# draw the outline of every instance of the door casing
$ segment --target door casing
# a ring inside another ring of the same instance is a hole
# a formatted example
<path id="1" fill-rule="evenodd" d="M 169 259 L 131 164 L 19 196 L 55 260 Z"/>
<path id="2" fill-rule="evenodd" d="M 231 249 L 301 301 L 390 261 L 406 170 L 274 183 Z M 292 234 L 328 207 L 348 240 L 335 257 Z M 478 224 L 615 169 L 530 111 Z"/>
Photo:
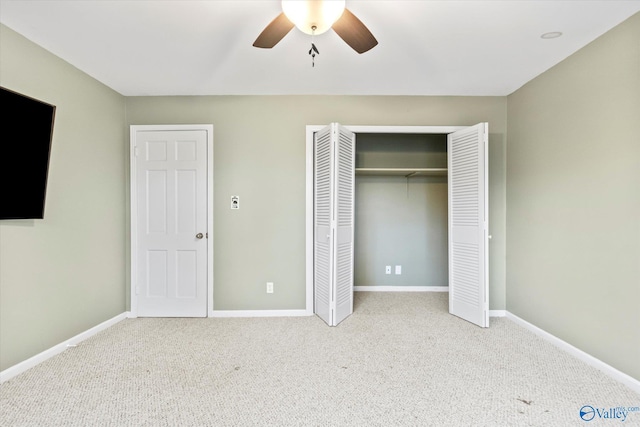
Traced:
<path id="1" fill-rule="evenodd" d="M 207 245 L 207 311 L 208 317 L 212 317 L 213 313 L 214 265 L 214 230 L 213 225 L 214 221 L 213 166 L 214 155 L 213 134 L 214 128 L 212 124 L 195 124 L 193 125 L 130 125 L 130 132 L 130 295 L 130 305 L 129 309 L 130 317 L 137 317 L 137 296 L 136 292 L 138 268 L 137 247 L 138 226 L 136 221 L 137 215 L 137 168 L 135 159 L 136 155 L 136 132 L 141 131 L 185 131 L 202 130 L 207 133 L 207 225 L 208 232 Z"/>

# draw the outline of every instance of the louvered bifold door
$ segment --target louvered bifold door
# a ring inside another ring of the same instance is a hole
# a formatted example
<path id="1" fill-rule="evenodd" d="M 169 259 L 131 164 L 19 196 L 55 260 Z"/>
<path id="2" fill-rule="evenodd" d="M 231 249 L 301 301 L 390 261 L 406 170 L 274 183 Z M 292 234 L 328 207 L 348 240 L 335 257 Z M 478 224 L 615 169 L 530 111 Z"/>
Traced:
<path id="1" fill-rule="evenodd" d="M 355 134 L 342 126 L 334 124 L 335 161 L 336 167 L 335 196 L 335 266 L 334 273 L 335 305 L 333 326 L 337 324 L 353 313 L 353 275 L 354 239 L 354 198 L 355 164 Z"/>
<path id="2" fill-rule="evenodd" d="M 448 135 L 449 205 L 449 309 L 450 313 L 482 327 L 489 327 L 488 308 L 488 166 L 487 144 L 488 126 L 485 122 Z"/>
<path id="3" fill-rule="evenodd" d="M 335 326 L 347 317 L 353 312 L 353 265 L 355 150 L 355 134 L 337 124 L 333 124 L 315 133 L 314 139 L 314 312 L 330 326 Z"/>
<path id="4" fill-rule="evenodd" d="M 333 259 L 332 219 L 333 215 L 333 188 L 334 184 L 333 161 L 332 126 L 328 126 L 315 134 L 314 139 L 314 266 L 314 312 L 328 324 L 332 326 L 333 318 L 331 308 L 332 293 Z"/>

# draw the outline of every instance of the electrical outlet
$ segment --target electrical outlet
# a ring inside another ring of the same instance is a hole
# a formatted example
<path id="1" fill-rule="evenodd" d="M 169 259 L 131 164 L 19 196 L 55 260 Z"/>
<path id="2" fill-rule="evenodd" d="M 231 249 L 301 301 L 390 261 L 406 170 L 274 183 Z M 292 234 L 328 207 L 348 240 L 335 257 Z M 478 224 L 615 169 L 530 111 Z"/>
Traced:
<path id="1" fill-rule="evenodd" d="M 386 266 L 385 273 L 386 274 L 388 275 L 391 274 L 391 266 Z"/>
<path id="2" fill-rule="evenodd" d="M 274 291 L 274 283 L 272 282 L 267 282 L 266 285 L 266 292 L 269 293 L 273 293 Z"/>
<path id="3" fill-rule="evenodd" d="M 397 275 L 401 275 L 402 273 L 402 266 L 400 265 L 396 265 L 395 268 L 395 274 Z"/>

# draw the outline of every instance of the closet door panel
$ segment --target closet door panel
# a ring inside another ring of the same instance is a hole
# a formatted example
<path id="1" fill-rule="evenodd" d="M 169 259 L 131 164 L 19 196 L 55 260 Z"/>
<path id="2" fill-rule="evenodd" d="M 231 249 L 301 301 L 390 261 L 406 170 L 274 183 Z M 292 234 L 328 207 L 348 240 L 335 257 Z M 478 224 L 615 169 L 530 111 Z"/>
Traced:
<path id="1" fill-rule="evenodd" d="M 488 124 L 482 123 L 448 135 L 449 199 L 449 309 L 450 313 L 482 327 L 488 327 L 488 235 L 487 231 L 488 217 L 488 189 L 487 146 Z"/>
<path id="2" fill-rule="evenodd" d="M 355 134 L 342 126 L 336 124 L 334 134 L 336 158 L 336 214 L 335 277 L 335 310 L 334 325 L 338 324 L 353 312 L 354 223 L 355 171 Z"/>
<path id="3" fill-rule="evenodd" d="M 335 326 L 347 317 L 353 312 L 353 258 L 355 166 L 355 134 L 337 124 L 333 124 L 315 133 L 314 140 L 315 161 L 314 168 L 314 312 L 330 326 Z"/>
<path id="4" fill-rule="evenodd" d="M 333 233 L 332 229 L 333 211 L 333 152 L 331 134 L 331 125 L 315 134 L 314 143 L 315 159 L 314 182 L 314 312 L 328 324 L 332 326 L 331 302 L 333 298 L 332 292 L 333 272 Z"/>

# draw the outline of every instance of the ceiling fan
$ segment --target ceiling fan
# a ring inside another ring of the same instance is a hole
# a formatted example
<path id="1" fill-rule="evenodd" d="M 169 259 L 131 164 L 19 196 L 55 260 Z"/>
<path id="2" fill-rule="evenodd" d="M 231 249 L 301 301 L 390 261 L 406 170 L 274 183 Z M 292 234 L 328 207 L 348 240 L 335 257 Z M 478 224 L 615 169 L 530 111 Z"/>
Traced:
<path id="1" fill-rule="evenodd" d="M 375 47 L 379 43 L 364 24 L 351 12 L 345 6 L 345 0 L 282 0 L 282 12 L 266 27 L 252 45 L 261 48 L 272 48 L 295 27 L 310 35 L 318 35 L 332 29 L 352 48 L 357 52 L 361 54 Z"/>

